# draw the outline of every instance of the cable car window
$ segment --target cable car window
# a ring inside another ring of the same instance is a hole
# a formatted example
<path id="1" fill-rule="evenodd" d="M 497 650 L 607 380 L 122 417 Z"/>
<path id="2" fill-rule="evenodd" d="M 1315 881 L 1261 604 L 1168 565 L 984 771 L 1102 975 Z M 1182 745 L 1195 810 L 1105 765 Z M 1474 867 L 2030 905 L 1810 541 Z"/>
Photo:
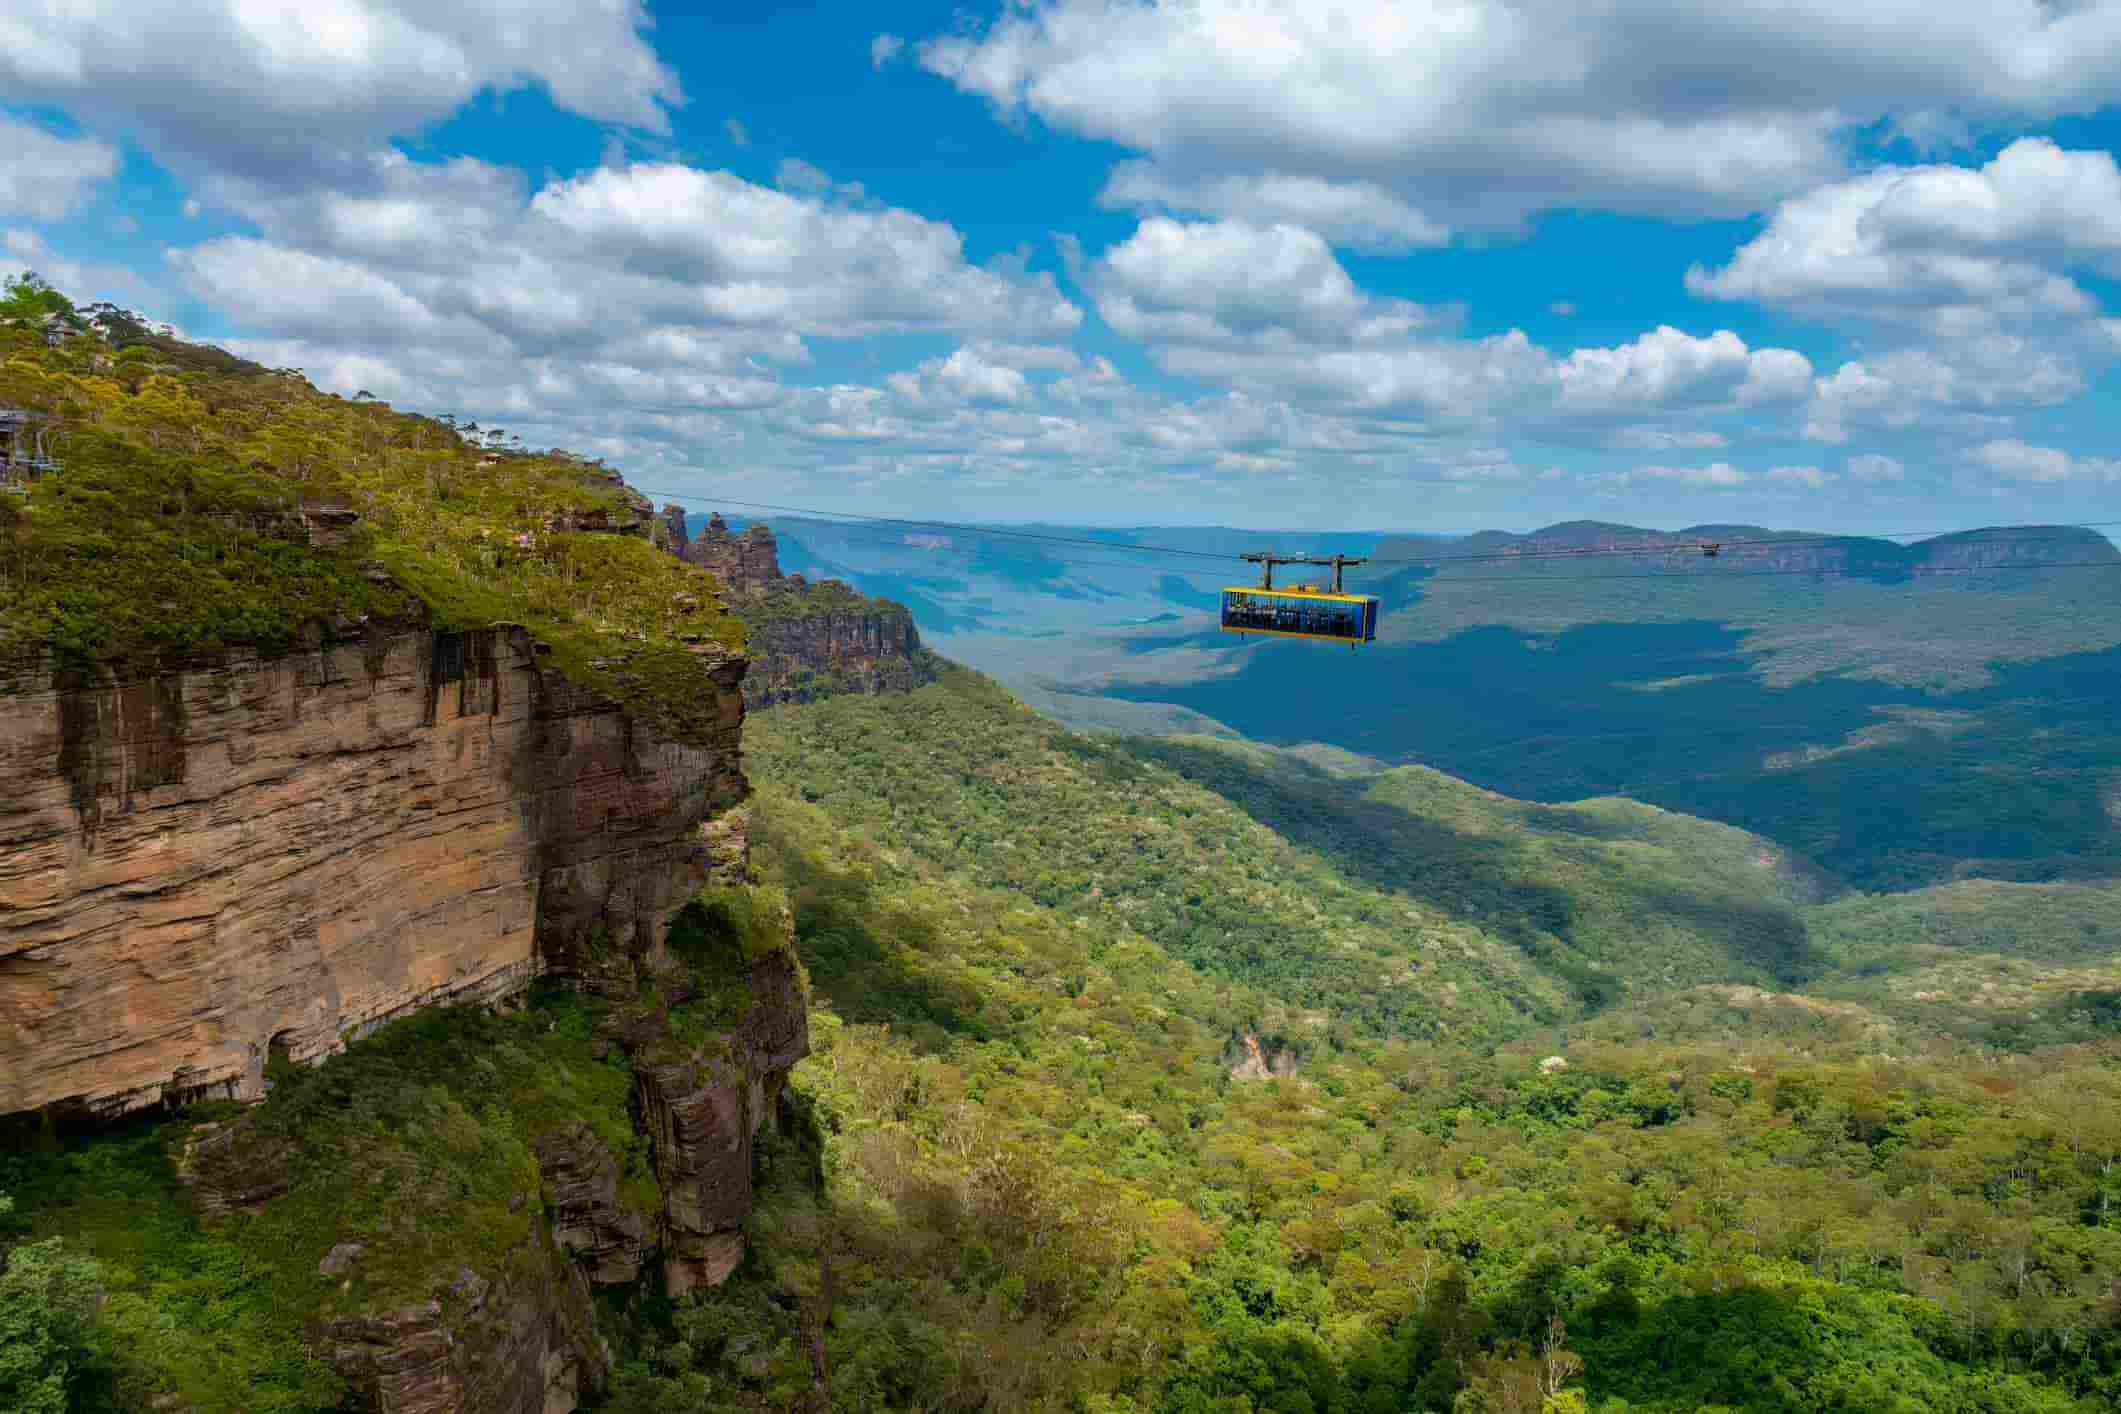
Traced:
<path id="1" fill-rule="evenodd" d="M 1224 595 L 1220 626 L 1226 630 L 1324 638 L 1361 643 L 1374 637 L 1375 600 L 1350 596 L 1334 597 L 1312 594 L 1230 589 Z"/>

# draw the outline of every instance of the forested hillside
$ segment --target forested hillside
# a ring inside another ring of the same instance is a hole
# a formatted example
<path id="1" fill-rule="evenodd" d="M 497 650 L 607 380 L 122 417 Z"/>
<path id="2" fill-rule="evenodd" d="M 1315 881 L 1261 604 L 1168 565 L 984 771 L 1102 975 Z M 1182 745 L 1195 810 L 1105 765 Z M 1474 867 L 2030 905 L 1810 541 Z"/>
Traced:
<path id="1" fill-rule="evenodd" d="M 2121 1051 L 2111 1039 L 2014 1059 L 1958 1049 L 1845 1006 L 1733 985 L 1641 994 L 1584 1021 L 1586 1003 L 1508 937 L 1509 919 L 1457 922 L 1447 912 L 1508 899 L 1507 877 L 1458 879 L 1425 895 L 1355 878 L 1318 832 L 1331 772 L 1244 749 L 1176 742 L 1136 757 L 1057 731 L 976 678 L 958 672 L 910 697 L 846 699 L 762 713 L 752 736 L 758 868 L 789 900 L 816 995 L 815 1054 L 793 1076 L 803 1120 L 762 1150 L 750 1257 L 723 1289 L 670 1303 L 643 1285 L 602 1300 L 615 1360 L 605 1410 L 791 1409 L 810 1397 L 821 1352 L 835 1407 L 857 1409 L 1514 1410 L 2104 1409 L 2121 1393 L 2113 1272 L 2121 1267 Z M 86 1349 L 109 1369 L 139 1321 L 159 1322 L 173 1360 L 202 1321 L 228 1321 L 257 1261 L 194 1217 L 149 1128 L 11 1160 L 0 1185 L 28 1200 L 15 1231 L 62 1242 L 120 1302 L 92 1323 Z M 1417 772 L 1379 777 L 1376 804 L 1488 842 L 1506 870 L 1566 864 L 1555 891 L 1614 889 L 1597 926 L 1663 925 L 1608 854 L 1644 855 L 1637 882 L 1666 881 L 1679 850 L 1701 855 L 1708 907 L 1758 869 L 1757 906 L 1806 910 L 1823 882 L 1793 861 L 1757 863 L 1741 835 L 1621 803 L 1550 812 Z M 1435 1040 L 1416 1000 L 1328 1022 L 1318 1001 L 1340 996 L 1323 940 L 1347 931 L 1386 947 L 1399 918 L 1456 943 L 1461 995 L 1485 966 L 1547 1008 L 1477 1010 L 1469 1046 Z M 392 1067 L 437 1060 L 490 1077 L 466 1044 L 603 1085 L 566 1010 L 529 1012 L 540 1040 L 426 1028 L 357 1045 L 335 1086 L 357 1106 L 389 1103 Z M 1138 842 L 1121 857 L 1095 858 L 1089 824 L 1134 810 Z M 1218 767 L 1289 839 L 1200 783 Z M 1250 910 L 1264 917 L 1251 952 L 1208 946 Z M 1168 912 L 1132 906 L 1153 875 L 1190 901 Z M 526 1124 L 488 1080 L 483 1125 Z M 1033 818 L 1019 787 L 1034 766 L 1051 817 Z M 1252 1038 L 1281 1060 L 1278 1077 L 1245 1066 Z M 1853 897 L 1836 948 L 1869 934 Z M 295 1364 L 274 1407 L 306 1409 Z M 916 759 L 930 784 L 888 810 Z M 219 1336 L 232 1357 L 276 1328 Z M 860 728 L 896 708 L 888 745 Z M 1016 825 L 1035 860 L 996 847 Z"/>
<path id="2" fill-rule="evenodd" d="M 1136 740 L 1067 732 L 978 674 L 953 668 L 925 687 L 776 706 L 745 721 L 750 820 L 686 822 L 688 836 L 748 827 L 751 874 L 697 892 L 627 954 L 603 925 L 540 960 L 518 1006 L 437 1006 L 348 1030 L 314 1066 L 267 1045 L 256 1102 L 204 1101 L 177 1081 L 118 1123 L 56 1105 L 0 1124 L 0 1410 L 308 1414 L 359 1408 L 591 1409 L 626 1414 L 807 1410 L 1206 1414 L 1920 1411 L 2093 1414 L 2121 1403 L 2121 917 L 2110 882 L 1959 880 L 1901 894 L 1862 892 L 1784 843 L 1629 799 L 1516 800 L 1419 765 L 1199 736 Z M 11 343 L 5 394 L 66 428 L 62 462 L 7 499 L 0 617 L 13 645 L 87 675 L 245 646 L 287 655 L 375 621 L 527 622 L 570 677 L 682 731 L 700 700 L 678 667 L 745 637 L 706 576 L 624 530 L 646 511 L 609 473 L 561 453 L 479 452 L 456 431 L 140 330 Z M 618 792 L 556 795 L 594 828 Z M 479 758 L 485 718 L 431 754 Z M 23 949 L 0 982 L 42 964 Z"/>
<path id="3" fill-rule="evenodd" d="M 993 675 L 1056 721 L 1103 730 L 1227 734 L 1282 746 L 1322 741 L 1394 764 L 1419 763 L 1515 796 L 1555 802 L 1612 794 L 1739 826 L 1812 858 L 1862 889 L 1904 889 L 1978 875 L 2021 880 L 2104 877 L 2118 867 L 2112 767 L 2121 743 L 2121 551 L 2089 527 L 2001 525 L 1902 543 L 1724 524 L 1673 533 L 1589 521 L 1454 540 L 1161 531 L 1085 531 L 1103 543 L 1170 545 L 1170 557 L 909 529 L 799 521 L 795 534 L 831 547 L 832 571 L 874 591 L 904 596 L 941 652 Z M 1371 556 L 1349 582 L 1383 601 L 1378 642 L 1357 653 L 1319 656 L 1306 645 L 1220 634 L 1211 612 L 1221 585 L 1253 577 L 1233 554 L 1273 543 L 1286 552 L 1338 549 Z M 1730 542 L 1714 559 L 1697 548 L 1709 536 Z"/>
<path id="4" fill-rule="evenodd" d="M 1227 648 L 1208 627 L 1126 639 L 1124 653 L 1073 651 L 1079 667 L 1047 674 L 1052 684 L 1189 709 L 1260 742 L 1326 742 L 1392 763 L 1418 762 L 1512 795 L 1553 802 L 1616 794 L 1743 827 L 1808 856 L 1864 889 L 1912 888 L 1972 873 L 2027 880 L 2101 876 L 2115 868 L 2112 764 L 2121 748 L 2121 570 L 2096 568 L 2004 570 L 1980 577 L 1885 582 L 1743 571 L 1652 576 L 1452 571 L 1403 579 L 1380 624 L 1380 641 L 1359 653 L 1320 656 L 1281 642 Z"/>
<path id="5" fill-rule="evenodd" d="M 1713 979 L 1789 983 L 1816 971 L 1797 909 L 1835 886 L 1800 858 L 1742 832 L 1620 801 L 1554 808 L 1520 805 L 1419 769 L 1384 776 L 1364 794 L 1296 757 L 1203 740 L 1132 741 L 1073 734 L 1033 715 L 986 680 L 960 670 L 941 685 L 903 698 L 834 701 L 802 714 L 765 713 L 751 721 L 752 771 L 874 831 L 881 842 L 1072 913 L 1121 920 L 1212 974 L 1271 988 L 1337 1022 L 1393 1033 L 1478 1038 L 1528 1018 L 1559 1020 L 1638 990 Z"/>
<path id="6" fill-rule="evenodd" d="M 1241 851 L 1210 860 L 1172 840 L 1120 862 L 1067 847 L 1096 837 L 1092 814 L 1160 801 L 1173 831 L 1227 799 L 1177 788 L 1173 759 L 1280 818 L 1287 851 L 1330 879 L 1349 866 L 1326 849 L 1321 772 L 1227 747 L 1170 743 L 1117 766 L 1118 746 L 1059 734 L 975 679 L 956 674 L 905 703 L 888 743 L 860 728 L 883 703 L 844 701 L 769 713 L 754 726 L 767 866 L 790 891 L 813 980 L 839 1019 L 797 1078 L 817 1096 L 828 1137 L 825 1199 L 789 1199 L 780 1229 L 806 1243 L 758 1280 L 815 1295 L 824 1248 L 850 1313 L 840 1347 L 877 1407 L 1026 1407 L 1041 1397 L 1097 1409 L 1742 1409 L 2098 1409 L 2121 1392 L 2121 1331 L 2111 1278 L 2121 1255 L 2121 1134 L 2111 1123 L 2121 1052 L 2112 1039 L 2012 1060 L 1964 1050 L 1857 1006 L 1723 984 L 1646 996 L 1558 1033 L 1535 1026 L 1495 1050 L 1379 1036 L 1371 1023 L 1304 1030 L 1327 914 L 1266 967 L 1204 946 L 1183 921 L 1128 907 L 1136 870 L 1175 878 L 1201 918 L 1216 919 L 1231 894 L 1274 917 L 1278 875 Z M 1617 944 L 1627 923 L 1679 937 L 1656 892 L 1697 857 L 1708 901 L 1742 896 L 1816 917 L 1825 882 L 1792 859 L 1761 859 L 1740 834 L 1620 802 L 1549 812 L 1416 772 L 1381 779 L 1378 809 L 1423 806 L 1524 874 L 1559 863 L 1551 888 L 1586 901 Z M 1514 892 L 1506 873 L 1438 886 L 1407 867 L 1403 894 L 1498 906 Z M 1267 1032 L 1302 1058 L 1292 1076 L 1250 1080 L 1231 1037 Z M 678 1389 L 669 1345 L 637 1364 L 642 1411 Z M 918 1374 L 893 1385 L 852 1332 L 918 1352 Z M 1062 821 L 1042 820 L 1009 780 L 1032 759 Z M 922 760 L 934 784 L 900 809 L 901 761 Z M 1831 947 L 1865 934 L 1852 897 Z M 995 844 L 1019 826 L 1031 865 Z M 1103 778 L 1078 778 L 1067 754 L 1102 763 Z M 693 1366 L 731 1372 L 692 1344 Z M 1643 857 L 1632 879 L 1607 854 Z"/>
<path id="7" fill-rule="evenodd" d="M 980 843 L 989 821 L 1013 820 L 1006 780 L 1032 741 L 1069 811 L 1208 803 L 1144 766 L 1108 785 L 1074 780 L 1053 757 L 1069 740 L 960 674 L 907 702 L 889 749 L 854 727 L 874 701 L 782 709 L 757 723 L 762 861 L 794 901 L 802 949 L 832 1017 L 796 1079 L 815 1100 L 825 1137 L 823 1194 L 788 1189 L 770 1210 L 776 1252 L 710 1313 L 681 1313 L 627 1365 L 614 1406 L 630 1410 L 767 1407 L 803 1373 L 792 1334 L 764 1358 L 737 1336 L 743 1313 L 816 1302 L 832 1270 L 834 1395 L 853 1408 L 1660 1410 L 1969 1409 L 2091 1411 L 2121 1393 L 2121 1343 L 2110 1277 L 2121 1259 L 2121 1052 L 2112 1041 L 2005 1062 L 1873 1026 L 1861 1011 L 1741 988 L 1685 990 L 1491 1048 L 1386 1039 L 1359 1025 L 1296 1038 L 1295 1074 L 1248 1080 L 1232 1036 L 1302 1024 L 1299 1003 L 1316 986 L 1299 961 L 1236 981 L 1229 956 L 1199 952 L 1170 921 L 1129 911 L 1128 870 L 1060 848 L 1070 830 L 1024 821 L 1044 878 Z M 1173 872 L 1208 918 L 1228 890 L 1273 910 L 1272 872 L 1193 864 L 1168 843 L 1138 868 Z M 936 782 L 927 800 L 969 795 L 956 832 L 924 827 L 924 805 L 884 810 L 895 752 L 925 760 Z M 1687 836 L 1690 823 L 1620 804 L 1618 841 Z M 1466 813 L 1527 811 L 1438 780 Z M 1098 882 L 1062 888 L 1072 861 Z"/>

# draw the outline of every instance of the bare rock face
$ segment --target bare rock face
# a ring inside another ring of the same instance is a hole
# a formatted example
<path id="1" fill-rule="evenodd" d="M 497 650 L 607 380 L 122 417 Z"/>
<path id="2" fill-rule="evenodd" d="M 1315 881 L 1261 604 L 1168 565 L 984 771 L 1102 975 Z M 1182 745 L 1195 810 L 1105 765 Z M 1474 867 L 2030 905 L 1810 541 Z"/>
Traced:
<path id="1" fill-rule="evenodd" d="M 253 1212 L 291 1187 L 294 1146 L 284 1140 L 261 1142 L 242 1123 L 209 1123 L 196 1126 L 186 1139 L 177 1170 L 204 1215 L 212 1219 L 236 1212 Z"/>
<path id="2" fill-rule="evenodd" d="M 501 999 L 596 939 L 630 956 L 652 952 L 665 920 L 701 881 L 742 858 L 742 834 L 707 826 L 747 793 L 739 762 L 742 659 L 708 643 L 714 701 L 679 742 L 547 669 L 522 628 L 455 634 L 409 629 L 269 660 L 241 650 L 154 675 L 68 682 L 47 661 L 0 674 L 0 1113 L 52 1106 L 113 1115 L 168 1099 L 260 1096 L 268 1055 L 312 1061 L 394 1017 L 435 1002 Z"/>
<path id="3" fill-rule="evenodd" d="M 753 1143 L 760 1128 L 773 1121 L 788 1070 L 808 1052 L 807 1009 L 793 958 L 783 951 L 758 960 L 750 973 L 751 1005 L 724 1043 L 712 1052 L 672 1049 L 656 1020 L 625 1038 L 633 1050 L 641 1121 L 653 1145 L 658 1183 L 664 1196 L 663 1239 L 665 1286 L 671 1298 L 722 1283 L 741 1261 L 744 1249 L 740 1227 L 752 1208 Z"/>
<path id="4" fill-rule="evenodd" d="M 609 1348 L 597 1333 L 588 1284 L 581 1269 L 558 1250 L 540 1218 L 533 1223 L 529 1251 L 503 1264 L 503 1276 L 493 1281 L 466 1268 L 434 1299 L 381 1313 L 329 1320 L 311 1332 L 312 1345 L 351 1385 L 356 1407 L 366 1414 L 562 1414 L 575 1408 L 582 1395 L 601 1386 L 612 1363 Z"/>
<path id="5" fill-rule="evenodd" d="M 637 1278 L 651 1249 L 648 1222 L 619 1202 L 619 1162 L 586 1123 L 579 1122 L 541 1136 L 533 1145 L 554 1223 L 553 1235 L 559 1247 L 584 1264 L 590 1282 L 600 1285 L 629 1283 Z"/>
<path id="6" fill-rule="evenodd" d="M 751 666 L 742 685 L 748 707 L 812 701 L 826 696 L 910 691 L 937 678 L 934 656 L 922 647 L 910 611 L 895 603 L 871 599 L 864 607 L 780 615 L 763 615 L 748 626 Z"/>
<path id="7" fill-rule="evenodd" d="M 696 539 L 683 547 L 683 558 L 715 574 L 730 608 L 746 624 L 750 665 L 742 687 L 748 708 L 803 702 L 836 695 L 905 692 L 936 679 L 939 664 L 921 644 L 911 611 L 893 601 L 864 597 L 839 580 L 811 583 L 802 575 L 781 573 L 776 538 L 764 523 L 754 523 L 738 535 L 715 513 Z"/>
<path id="8" fill-rule="evenodd" d="M 661 550 L 682 557 L 688 541 L 686 512 L 683 507 L 674 503 L 665 503 L 650 528 L 651 543 Z"/>
<path id="9" fill-rule="evenodd" d="M 1264 1042 L 1254 1033 L 1247 1031 L 1234 1036 L 1226 1045 L 1222 1059 L 1229 1075 L 1236 1080 L 1256 1080 L 1293 1077 L 1300 1072 L 1300 1061 L 1293 1049 L 1270 1042 Z"/>
<path id="10" fill-rule="evenodd" d="M 769 528 L 761 522 L 749 526 L 741 535 L 731 532 L 719 513 L 713 513 L 697 538 L 685 546 L 682 558 L 712 572 L 727 593 L 738 596 L 770 590 L 782 579 L 777 556 L 777 543 Z"/>

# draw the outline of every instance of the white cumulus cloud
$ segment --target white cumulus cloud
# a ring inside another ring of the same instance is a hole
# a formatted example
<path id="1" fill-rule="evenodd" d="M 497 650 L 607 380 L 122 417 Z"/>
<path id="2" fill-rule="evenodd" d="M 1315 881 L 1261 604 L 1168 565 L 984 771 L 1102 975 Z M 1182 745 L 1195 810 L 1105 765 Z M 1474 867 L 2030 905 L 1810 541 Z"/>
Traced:
<path id="1" fill-rule="evenodd" d="M 2121 481 L 2121 460 L 2077 457 L 2065 450 L 2034 445 L 2017 439 L 1993 439 L 1974 448 L 1971 454 L 1973 460 L 2000 476 L 2014 481 L 2049 483 L 2076 479 L 2109 482 Z"/>
<path id="2" fill-rule="evenodd" d="M 1828 318 L 1865 318 L 1909 324 L 1946 336 L 1980 333 L 2005 322 L 2081 321 L 2097 313 L 2097 302 L 2066 273 L 2073 262 L 2121 270 L 2121 171 L 2107 152 L 2063 150 L 2044 138 L 2017 140 L 1984 167 L 1887 167 L 1853 180 L 1827 185 L 1780 204 L 1768 226 L 1719 271 L 1696 267 L 1687 272 L 1688 289 L 1705 297 L 1757 300 Z"/>
<path id="3" fill-rule="evenodd" d="M 806 410 L 775 434 L 806 441 L 882 436 L 932 412 L 932 398 L 902 399 L 880 388 L 824 406 L 792 378 L 810 363 L 809 341 L 914 331 L 982 336 L 930 371 L 928 382 L 960 405 L 1014 405 L 1030 397 L 1024 368 L 1071 369 L 1072 351 L 1032 339 L 1067 335 L 1082 317 L 1047 276 L 989 270 L 968 262 L 954 228 L 910 213 L 824 193 L 796 194 L 669 162 L 602 167 L 532 190 L 520 174 L 470 159 L 422 165 L 395 153 L 375 156 L 358 187 L 319 198 L 261 197 L 241 208 L 261 234 L 219 237 L 172 253 L 173 265 L 192 291 L 253 332 L 232 346 L 275 365 L 300 367 L 341 392 L 360 387 L 417 407 L 501 420 L 552 441 L 674 450 L 677 439 L 736 442 L 765 433 L 728 417 L 799 404 Z"/>
<path id="4" fill-rule="evenodd" d="M 1837 479 L 1835 474 L 1814 466 L 1780 466 L 1769 470 L 1764 477 L 1766 481 L 1776 484 L 1801 487 L 1814 490 L 1821 489 L 1829 483 Z"/>
<path id="5" fill-rule="evenodd" d="M 564 109 L 600 120 L 667 132 L 667 109 L 683 100 L 680 84 L 647 42 L 648 13 L 640 0 L 459 0 L 443 6 L 418 0 L 200 0 L 196 3 L 115 5 L 91 0 L 50 0 L 0 8 L 0 101 L 62 107 L 91 127 L 119 131 L 187 169 L 285 182 L 445 117 L 482 90 L 539 85 Z"/>
<path id="6" fill-rule="evenodd" d="M 1895 458 L 1880 453 L 1865 453 L 1850 457 L 1846 463 L 1846 472 L 1853 480 L 1873 484 L 1902 482 L 1906 474 L 1904 464 Z"/>
<path id="7" fill-rule="evenodd" d="M 1319 235 L 1291 225 L 1256 226 L 1241 222 L 1184 222 L 1153 216 L 1097 262 L 1090 280 L 1100 314 L 1116 331 L 1133 338 L 1194 344 L 1229 344 L 1262 340 L 1328 343 L 1403 335 L 1428 323 L 1429 315 L 1412 302 L 1368 296 L 1359 290 Z"/>
<path id="8" fill-rule="evenodd" d="M 1136 161 L 1117 165 L 1100 194 L 1100 204 L 1158 212 L 1203 215 L 1259 226 L 1294 225 L 1315 233 L 1336 244 L 1373 252 L 1396 252 L 1448 242 L 1452 232 L 1391 192 L 1372 181 L 1334 181 L 1316 176 L 1274 172 L 1224 175 L 1188 182 L 1176 181 L 1154 164 Z"/>
<path id="9" fill-rule="evenodd" d="M 59 220 L 85 200 L 93 186 L 114 176 L 118 166 L 118 152 L 109 144 L 91 137 L 63 137 L 0 113 L 0 216 L 20 216 L 47 221 Z"/>
<path id="10" fill-rule="evenodd" d="M 1838 0 L 1792 0 L 1783 4 L 1674 5 L 1668 0 L 1614 0 L 1599 5 L 1537 6 L 1494 0 L 1018 0 L 985 24 L 930 39 L 917 48 L 923 65 L 1010 116 L 1025 115 L 1144 154 L 1116 188 L 1208 214 L 1252 214 L 1221 204 L 1230 181 L 1297 172 L 1333 184 L 1374 186 L 1435 227 L 1511 227 L 1535 211 L 1582 205 L 1681 216 L 1740 215 L 1839 175 L 1844 163 L 1834 136 L 1845 127 L 1890 117 L 1908 130 L 1942 131 L 1937 114 L 2046 117 L 2095 109 L 2121 98 L 2121 4 L 2113 0 L 1952 6 L 1881 0 L 1856 15 Z"/>
<path id="11" fill-rule="evenodd" d="M 1695 489 L 1729 490 L 1741 487 L 1753 480 L 1750 474 L 1726 462 L 1719 461 L 1705 466 L 1679 466 L 1658 464 L 1642 465 L 1609 475 L 1606 480 L 1619 485 L 1630 486 L 1645 482 L 1668 482 Z"/>
<path id="12" fill-rule="evenodd" d="M 1808 360 L 1793 351 L 1777 349 L 1750 350 L 1736 334 L 1724 329 L 1700 339 L 1669 326 L 1661 326 L 1629 344 L 1611 348 L 1578 348 L 1559 363 L 1560 407 L 1564 412 L 1632 410 L 1649 407 L 1786 402 L 1804 397 L 1811 389 L 1812 369 Z"/>

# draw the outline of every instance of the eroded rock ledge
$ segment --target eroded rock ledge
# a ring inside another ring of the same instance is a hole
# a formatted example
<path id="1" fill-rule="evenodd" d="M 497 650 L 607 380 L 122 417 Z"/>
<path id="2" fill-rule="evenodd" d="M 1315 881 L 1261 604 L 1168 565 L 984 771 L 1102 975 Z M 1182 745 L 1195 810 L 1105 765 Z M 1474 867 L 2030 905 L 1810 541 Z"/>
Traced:
<path id="1" fill-rule="evenodd" d="M 156 674 L 69 682 L 46 661 L 0 675 L 0 1113 L 49 1107 L 114 1115 L 166 1100 L 259 1096 L 268 1057 L 313 1061 L 396 1016 L 439 1001 L 504 999 L 593 934 L 634 956 L 648 952 L 668 916 L 705 878 L 743 858 L 742 832 L 714 823 L 747 793 L 739 762 L 744 659 L 709 643 L 710 726 L 690 742 L 673 741 L 547 666 L 526 630 L 507 626 L 460 634 L 420 629 L 378 633 L 271 660 L 239 650 Z"/>
<path id="2" fill-rule="evenodd" d="M 696 537 L 677 551 L 688 561 L 711 571 L 723 587 L 729 607 L 746 624 L 750 667 L 742 687 L 747 705 L 753 709 L 838 695 L 906 692 L 937 679 L 940 664 L 922 644 L 910 610 L 894 601 L 863 596 L 839 580 L 809 581 L 802 575 L 781 572 L 776 538 L 766 525 L 756 522 L 737 534 L 715 513 Z M 665 507 L 666 538 L 683 539 L 684 516 L 677 506 Z"/>

